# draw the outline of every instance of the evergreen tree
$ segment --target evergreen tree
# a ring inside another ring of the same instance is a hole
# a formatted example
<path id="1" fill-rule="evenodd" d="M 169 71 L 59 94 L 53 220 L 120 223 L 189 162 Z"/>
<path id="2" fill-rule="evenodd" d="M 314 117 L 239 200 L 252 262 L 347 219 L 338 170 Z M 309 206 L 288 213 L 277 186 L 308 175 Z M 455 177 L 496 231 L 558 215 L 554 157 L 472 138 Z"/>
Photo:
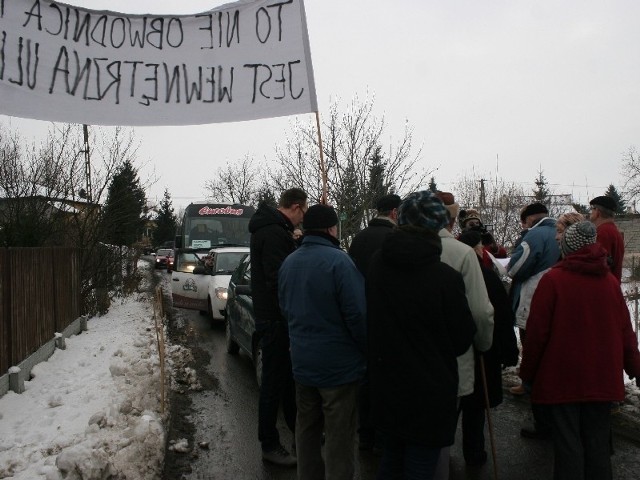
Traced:
<path id="1" fill-rule="evenodd" d="M 577 203 L 572 203 L 572 207 L 579 213 L 583 215 L 588 219 L 589 218 L 590 210 L 588 205 L 585 205 Z"/>
<path id="2" fill-rule="evenodd" d="M 385 166 L 384 159 L 381 153 L 381 147 L 377 146 L 371 158 L 371 165 L 369 169 L 369 194 L 368 196 L 372 201 L 367 202 L 365 198 L 365 203 L 374 204 L 381 197 L 389 193 L 389 187 L 384 183 Z"/>
<path id="3" fill-rule="evenodd" d="M 626 211 L 626 203 L 620 195 L 614 185 L 610 184 L 607 190 L 606 189 L 605 195 L 611 197 L 616 201 L 617 207 L 616 214 L 624 214 Z"/>
<path id="4" fill-rule="evenodd" d="M 154 245 L 161 246 L 164 242 L 174 240 L 178 221 L 173 208 L 171 198 L 168 189 L 165 189 L 163 199 L 160 204 L 158 213 L 155 219 L 156 223 L 156 227 L 153 234 Z"/>
<path id="5" fill-rule="evenodd" d="M 256 206 L 261 205 L 259 204 L 265 203 L 270 206 L 274 207 L 274 208 L 278 206 L 278 199 L 273 191 L 270 187 L 265 185 L 259 189 L 255 197 L 255 202 Z"/>
<path id="6" fill-rule="evenodd" d="M 107 200 L 104 205 L 102 218 L 103 236 L 105 242 L 113 245 L 130 246 L 142 236 L 146 220 L 146 198 L 144 190 L 139 183 L 138 172 L 127 159 L 114 176 L 108 190 Z"/>
<path id="7" fill-rule="evenodd" d="M 548 187 L 548 183 L 546 179 L 543 174 L 543 170 L 539 170 L 537 179 L 534 182 L 537 188 L 533 190 L 535 201 L 543 204 L 549 207 L 551 202 L 550 191 Z"/>
<path id="8" fill-rule="evenodd" d="M 431 177 L 428 188 L 429 190 L 430 191 L 434 193 L 438 192 L 437 183 L 436 185 L 435 178 L 433 177 Z"/>

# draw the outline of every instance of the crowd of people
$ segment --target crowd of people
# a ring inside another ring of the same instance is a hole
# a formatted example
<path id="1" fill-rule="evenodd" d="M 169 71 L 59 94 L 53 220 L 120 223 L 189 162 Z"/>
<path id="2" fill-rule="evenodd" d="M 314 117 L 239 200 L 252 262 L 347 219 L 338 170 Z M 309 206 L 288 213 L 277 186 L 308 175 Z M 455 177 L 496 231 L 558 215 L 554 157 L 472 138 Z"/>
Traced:
<path id="1" fill-rule="evenodd" d="M 306 192 L 295 187 L 282 193 L 277 208 L 262 203 L 249 223 L 253 298 L 257 329 L 262 335 L 263 375 L 260 393 L 258 436 L 264 461 L 297 468 L 298 479 L 353 479 L 357 448 L 381 453 L 378 479 L 448 479 L 449 451 L 461 416 L 463 457 L 468 466 L 479 467 L 488 462 L 484 436 L 487 410 L 503 402 L 502 369 L 518 365 L 522 384 L 510 390 L 515 395 L 530 394 L 533 422 L 520 430 L 524 437 L 551 436 L 555 448 L 554 479 L 611 479 L 610 404 L 624 400 L 623 369 L 631 379 L 640 377 L 640 354 L 620 285 L 624 244 L 614 221 L 615 201 L 609 197 L 593 198 L 589 220 L 574 212 L 552 219 L 545 204 L 533 203 L 521 210 L 522 232 L 508 260 L 506 250 L 496 242 L 476 209 L 462 210 L 450 192 L 417 191 L 403 198 L 390 193 L 376 202 L 377 216 L 352 239 L 348 252 L 342 251 L 338 237 L 338 216 L 333 207 L 322 204 L 309 206 Z M 282 444 L 276 423 L 280 407 L 296 441 L 288 448 Z M 509 286 L 499 274 L 511 277 Z M 521 341 L 518 349 L 516 327 Z"/>

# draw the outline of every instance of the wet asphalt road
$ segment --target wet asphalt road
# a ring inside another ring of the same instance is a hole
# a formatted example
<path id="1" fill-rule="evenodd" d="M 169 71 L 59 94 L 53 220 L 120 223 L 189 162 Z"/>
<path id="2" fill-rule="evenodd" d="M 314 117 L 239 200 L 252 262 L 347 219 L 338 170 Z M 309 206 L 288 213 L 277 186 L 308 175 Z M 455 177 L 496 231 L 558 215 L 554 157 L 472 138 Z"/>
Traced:
<path id="1" fill-rule="evenodd" d="M 173 308 L 172 321 L 175 327 L 186 334 L 183 339 L 195 353 L 196 363 L 194 367 L 204 387 L 203 391 L 186 392 L 192 402 L 188 411 L 181 412 L 193 427 L 192 438 L 188 439 L 193 450 L 179 458 L 180 462 L 188 465 L 181 473 L 165 474 L 165 479 L 255 479 L 292 480 L 296 478 L 295 470 L 262 463 L 257 436 L 258 389 L 251 360 L 244 352 L 233 356 L 226 353 L 225 346 L 224 323 L 215 324 L 197 312 Z M 507 393 L 504 403 L 492 412 L 495 435 L 499 478 L 505 480 L 536 480 L 552 478 L 552 447 L 549 441 L 522 439 L 519 430 L 529 411 L 526 401 L 511 398 Z M 617 453 L 612 457 L 615 480 L 630 480 L 640 478 L 640 453 L 638 446 L 622 438 L 615 437 L 614 444 Z M 456 443 L 452 448 L 450 479 L 495 479 L 487 433 L 487 449 L 490 456 L 488 464 L 478 469 L 465 468 L 460 445 L 460 431 Z M 356 479 L 368 480 L 376 478 L 378 458 L 366 452 L 360 452 Z M 281 419 L 279 427 L 284 445 L 291 445 L 291 436 Z M 169 286 L 167 273 L 162 273 L 164 285 Z M 206 441 L 208 449 L 197 446 Z M 170 431 L 169 438 L 176 438 L 175 433 Z M 166 461 L 172 461 L 173 456 L 169 455 Z"/>

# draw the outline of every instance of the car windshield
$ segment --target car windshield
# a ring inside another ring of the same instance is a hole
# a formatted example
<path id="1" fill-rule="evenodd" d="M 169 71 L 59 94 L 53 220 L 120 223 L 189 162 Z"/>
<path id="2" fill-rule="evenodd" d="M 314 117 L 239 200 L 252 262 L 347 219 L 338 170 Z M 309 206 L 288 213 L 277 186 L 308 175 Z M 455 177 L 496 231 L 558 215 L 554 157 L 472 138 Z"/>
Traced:
<path id="1" fill-rule="evenodd" d="M 160 249 L 157 251 L 157 255 L 160 256 L 172 256 L 172 250 L 170 249 Z"/>
<path id="2" fill-rule="evenodd" d="M 222 273 L 222 272 L 231 274 L 238 266 L 246 254 L 246 252 L 220 252 L 215 255 L 216 259 L 215 268 L 215 273 Z"/>

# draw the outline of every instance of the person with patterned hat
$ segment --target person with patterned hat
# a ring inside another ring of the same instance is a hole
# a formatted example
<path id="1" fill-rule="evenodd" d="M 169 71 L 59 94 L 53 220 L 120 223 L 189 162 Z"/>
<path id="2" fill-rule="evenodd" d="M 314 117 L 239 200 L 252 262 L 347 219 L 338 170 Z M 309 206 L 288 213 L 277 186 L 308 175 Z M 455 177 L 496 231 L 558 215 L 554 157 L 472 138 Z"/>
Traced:
<path id="1" fill-rule="evenodd" d="M 607 267 L 605 250 L 596 240 L 596 228 L 591 222 L 582 221 L 568 227 L 561 240 L 562 260 L 555 265 L 541 278 L 531 305 L 523 356 L 519 374 L 524 384 L 531 388 L 531 402 L 543 409 L 552 426 L 551 432 L 554 446 L 554 478 L 591 479 L 612 479 L 609 442 L 611 402 L 624 401 L 625 393 L 622 370 L 637 381 L 640 374 L 640 354 L 637 340 L 632 327 L 629 311 L 617 280 Z"/>
<path id="2" fill-rule="evenodd" d="M 438 233 L 449 221 L 450 215 L 440 199 L 428 190 L 411 193 L 402 202 L 398 210 L 398 228 L 386 237 L 381 248 L 372 258 L 366 281 L 367 314 L 369 325 L 369 368 L 372 393 L 373 418 L 383 437 L 383 453 L 377 478 L 417 478 L 432 479 L 442 448 L 453 444 L 457 421 L 457 400 L 460 376 L 456 359 L 471 348 L 476 328 L 465 294 L 465 285 L 461 274 L 441 260 L 442 243 Z"/>
<path id="3" fill-rule="evenodd" d="M 624 256 L 624 240 L 614 221 L 615 213 L 617 209 L 617 203 L 612 197 L 606 196 L 598 196 L 590 201 L 591 210 L 589 219 L 597 228 L 597 241 L 607 251 L 608 257 L 608 264 L 612 272 L 621 284 L 622 271 L 622 267 Z"/>
<path id="4" fill-rule="evenodd" d="M 461 230 L 473 229 L 475 230 L 482 231 L 484 227 L 480 214 L 477 210 L 469 208 L 471 209 L 466 209 L 460 210 L 458 217 L 458 222 Z"/>

